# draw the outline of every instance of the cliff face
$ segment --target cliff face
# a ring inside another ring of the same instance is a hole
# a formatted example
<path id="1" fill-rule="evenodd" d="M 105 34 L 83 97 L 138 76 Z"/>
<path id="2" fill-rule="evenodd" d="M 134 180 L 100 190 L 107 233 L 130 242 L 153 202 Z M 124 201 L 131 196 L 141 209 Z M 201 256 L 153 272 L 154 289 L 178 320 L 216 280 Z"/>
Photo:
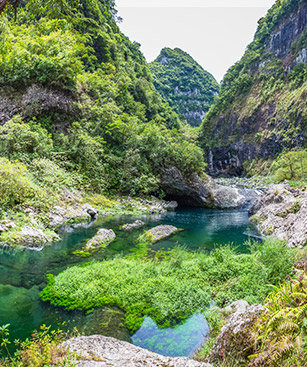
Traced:
<path id="1" fill-rule="evenodd" d="M 201 141 L 208 155 L 209 170 L 212 175 L 225 174 L 241 174 L 244 169 L 244 163 L 251 160 L 273 158 L 284 149 L 290 149 L 306 145 L 306 125 L 307 121 L 306 110 L 307 86 L 306 80 L 307 70 L 307 29 L 307 5 L 305 1 L 297 0 L 278 1 L 269 11 L 266 17 L 259 20 L 259 25 L 253 42 L 248 46 L 247 50 L 241 60 L 228 70 L 222 83 L 220 95 L 208 113 L 202 125 L 202 132 Z"/>
<path id="2" fill-rule="evenodd" d="M 156 60 L 149 65 L 154 77 L 154 83 L 156 88 L 162 96 L 165 102 L 168 102 L 178 114 L 192 126 L 199 126 L 210 106 L 213 102 L 214 98 L 218 93 L 219 88 L 218 84 L 212 75 L 205 71 L 190 55 L 178 48 L 173 49 L 164 48 Z"/>

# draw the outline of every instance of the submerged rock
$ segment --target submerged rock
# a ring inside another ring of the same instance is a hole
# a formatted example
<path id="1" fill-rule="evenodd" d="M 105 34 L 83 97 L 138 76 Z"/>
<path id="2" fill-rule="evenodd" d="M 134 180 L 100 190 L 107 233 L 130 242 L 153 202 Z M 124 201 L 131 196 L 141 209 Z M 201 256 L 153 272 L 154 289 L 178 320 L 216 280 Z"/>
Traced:
<path id="1" fill-rule="evenodd" d="M 271 185 L 269 187 L 248 212 L 253 215 L 251 220 L 258 225 L 258 227 L 262 234 L 267 236 L 272 235 L 287 242 L 287 246 L 292 247 L 304 247 L 307 243 L 307 191 L 291 188 L 289 185 L 283 184 Z"/>
<path id="2" fill-rule="evenodd" d="M 178 230 L 179 229 L 174 226 L 168 225 L 160 225 L 151 229 L 146 232 L 146 235 L 150 237 L 150 239 L 152 242 L 156 242 L 166 238 L 173 234 L 177 232 Z"/>
<path id="3" fill-rule="evenodd" d="M 130 231 L 133 230 L 138 229 L 144 226 L 145 224 L 144 222 L 140 220 L 136 220 L 135 222 L 130 224 L 126 224 L 122 226 L 122 230 L 126 231 Z"/>
<path id="4" fill-rule="evenodd" d="M 93 335 L 93 336 L 73 338 L 61 344 L 60 347 L 66 349 L 80 357 L 77 361 L 77 366 L 80 367 L 160 367 L 164 366 L 171 367 L 213 367 L 206 363 L 198 362 L 187 358 L 179 357 L 166 357 L 133 345 L 127 342 L 117 340 L 111 337 L 107 337 L 100 335 Z"/>
<path id="5" fill-rule="evenodd" d="M 109 245 L 116 237 L 116 236 L 113 230 L 111 229 L 107 229 L 101 228 L 97 233 L 92 239 L 88 241 L 85 248 L 87 249 L 85 250 L 90 250 L 95 249 L 95 248 Z"/>
<path id="6" fill-rule="evenodd" d="M 232 311 L 232 314 L 228 318 L 226 323 L 222 328 L 214 344 L 209 357 L 209 362 L 216 364 L 222 363 L 226 356 L 236 355 L 238 359 L 246 359 L 248 355 L 252 354 L 252 350 L 254 341 L 252 339 L 252 330 L 255 323 L 259 317 L 265 310 L 261 305 L 250 305 L 245 301 L 241 300 L 233 303 L 224 309 L 226 311 Z"/>

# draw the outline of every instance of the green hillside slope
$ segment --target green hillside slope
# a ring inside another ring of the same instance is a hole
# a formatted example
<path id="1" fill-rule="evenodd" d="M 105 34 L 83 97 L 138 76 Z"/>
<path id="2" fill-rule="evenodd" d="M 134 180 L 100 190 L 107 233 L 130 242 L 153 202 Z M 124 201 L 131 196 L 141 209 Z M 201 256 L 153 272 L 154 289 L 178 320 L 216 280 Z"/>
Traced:
<path id="1" fill-rule="evenodd" d="M 214 98 L 218 93 L 219 88 L 218 84 L 212 75 L 206 71 L 187 53 L 178 48 L 172 49 L 165 47 L 155 61 L 150 64 L 150 68 L 153 74 L 155 87 L 160 93 L 165 101 L 169 103 L 178 114 L 192 126 L 199 126 L 206 113 L 213 102 Z"/>

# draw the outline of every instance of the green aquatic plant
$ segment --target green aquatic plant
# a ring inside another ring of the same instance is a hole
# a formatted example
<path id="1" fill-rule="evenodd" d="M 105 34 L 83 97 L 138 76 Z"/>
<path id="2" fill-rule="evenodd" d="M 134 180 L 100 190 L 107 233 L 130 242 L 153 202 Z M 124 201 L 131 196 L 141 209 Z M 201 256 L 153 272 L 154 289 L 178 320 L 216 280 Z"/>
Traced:
<path id="1" fill-rule="evenodd" d="M 48 284 L 41 293 L 41 299 L 57 306 L 62 306 L 70 310 L 86 310 L 105 305 L 116 305 L 126 311 L 126 324 L 132 333 L 139 328 L 145 315 L 150 316 L 160 326 L 168 326 L 174 321 L 187 318 L 194 312 L 198 310 L 204 310 L 209 304 L 212 297 L 218 305 L 222 306 L 239 299 L 244 299 L 251 303 L 261 302 L 266 296 L 269 290 L 266 284 L 275 284 L 281 280 L 275 273 L 275 261 L 269 262 L 267 257 L 276 253 L 282 259 L 288 256 L 289 262 L 283 262 L 284 268 L 282 274 L 292 274 L 294 258 L 282 242 L 274 243 L 268 241 L 263 244 L 263 249 L 254 250 L 252 254 L 237 254 L 235 250 L 225 246 L 217 249 L 210 254 L 200 253 L 192 253 L 179 248 L 174 249 L 163 254 L 159 252 L 157 257 L 148 250 L 148 244 L 141 244 L 139 250 L 128 256 L 71 267 L 56 276 L 48 275 Z"/>

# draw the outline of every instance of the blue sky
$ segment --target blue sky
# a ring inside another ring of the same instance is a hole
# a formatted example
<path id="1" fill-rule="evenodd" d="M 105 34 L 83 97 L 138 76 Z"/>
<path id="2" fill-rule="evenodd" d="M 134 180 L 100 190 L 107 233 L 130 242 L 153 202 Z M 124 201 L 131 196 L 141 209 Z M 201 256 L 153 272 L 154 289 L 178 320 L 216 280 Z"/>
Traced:
<path id="1" fill-rule="evenodd" d="M 119 28 L 133 41 L 141 43 L 141 50 L 149 63 L 156 58 L 163 47 L 180 48 L 187 52 L 220 82 L 228 68 L 241 58 L 247 46 L 252 40 L 257 27 L 257 21 L 266 14 L 267 10 L 273 5 L 274 0 L 116 0 L 119 15 L 124 19 Z"/>

